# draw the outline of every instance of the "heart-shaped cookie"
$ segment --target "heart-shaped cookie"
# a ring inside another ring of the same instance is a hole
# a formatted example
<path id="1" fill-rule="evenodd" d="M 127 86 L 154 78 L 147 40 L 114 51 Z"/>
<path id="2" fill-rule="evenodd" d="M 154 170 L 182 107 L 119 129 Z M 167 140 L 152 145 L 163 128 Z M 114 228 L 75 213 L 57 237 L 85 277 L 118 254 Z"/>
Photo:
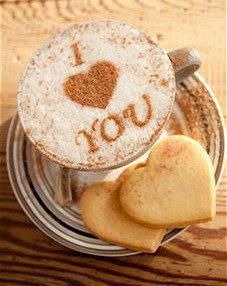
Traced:
<path id="1" fill-rule="evenodd" d="M 123 180 L 127 179 L 131 172 L 135 168 L 131 168 L 124 172 L 120 179 L 116 182 L 104 182 L 95 184 L 87 189 L 83 194 L 80 203 L 82 218 L 88 228 L 93 233 L 102 240 L 134 250 L 148 252 L 154 252 L 158 248 L 165 231 L 164 229 L 153 229 L 139 225 L 128 217 L 121 208 L 119 200 L 119 188 Z"/>
<path id="2" fill-rule="evenodd" d="M 188 137 L 180 135 L 175 135 L 165 138 L 153 147 L 149 156 L 146 166 L 134 171 L 130 176 L 122 185 L 120 193 L 120 203 L 125 212 L 133 219 L 138 222 L 155 228 L 164 227 L 179 227 L 210 220 L 215 216 L 215 182 L 212 165 L 209 156 L 200 144 L 194 140 Z"/>
<path id="3" fill-rule="evenodd" d="M 117 82 L 118 76 L 118 71 L 114 64 L 108 61 L 101 61 L 91 66 L 91 67 L 87 73 L 79 73 L 71 76 L 65 81 L 64 85 L 64 89 L 65 93 L 69 98 L 78 103 L 85 106 L 96 107 L 96 108 L 105 109 L 111 99 Z"/>

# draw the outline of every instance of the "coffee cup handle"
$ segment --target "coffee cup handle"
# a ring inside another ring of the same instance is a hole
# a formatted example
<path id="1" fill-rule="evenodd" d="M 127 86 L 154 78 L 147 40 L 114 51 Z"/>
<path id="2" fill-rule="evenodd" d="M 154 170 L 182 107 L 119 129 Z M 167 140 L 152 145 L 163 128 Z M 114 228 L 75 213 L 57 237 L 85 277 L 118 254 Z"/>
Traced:
<path id="1" fill-rule="evenodd" d="M 58 177 L 56 183 L 55 197 L 55 201 L 61 206 L 63 207 L 71 205 L 73 201 L 72 199 L 71 180 L 71 169 L 61 166 L 60 165 Z"/>
<path id="2" fill-rule="evenodd" d="M 197 70 L 198 70 L 201 64 L 201 60 L 199 54 L 197 50 L 191 47 L 185 47 L 169 52 L 168 55 L 172 63 L 175 73 L 176 82 L 179 82 L 191 75 Z"/>

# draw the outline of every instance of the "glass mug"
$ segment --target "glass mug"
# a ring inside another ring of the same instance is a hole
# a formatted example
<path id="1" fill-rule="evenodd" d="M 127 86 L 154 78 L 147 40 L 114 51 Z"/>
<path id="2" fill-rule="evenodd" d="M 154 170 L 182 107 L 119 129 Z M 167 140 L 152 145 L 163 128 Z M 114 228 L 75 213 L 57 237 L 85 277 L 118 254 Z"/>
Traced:
<path id="1" fill-rule="evenodd" d="M 175 72 L 176 84 L 194 73 L 201 65 L 201 61 L 197 51 L 192 48 L 187 47 L 185 48 L 178 49 L 168 53 L 168 55 L 171 60 Z M 60 205 L 65 206 L 70 206 L 72 202 L 71 181 L 72 169 L 68 168 L 64 166 L 61 166 L 59 176 L 57 181 L 56 194 L 56 200 Z M 138 158 L 142 156 L 151 148 L 162 133 L 168 120 L 167 120 L 163 128 L 159 134 L 157 134 L 151 144 L 147 147 L 140 153 L 136 156 L 124 161 L 120 166 L 112 166 L 104 170 L 100 168 L 96 170 L 95 169 L 84 171 L 74 170 L 74 176 L 79 176 L 81 172 L 89 172 L 90 179 L 99 180 L 106 176 L 108 171 L 109 172 L 117 168 L 120 168 L 129 164 L 136 160 Z"/>
<path id="2" fill-rule="evenodd" d="M 125 166 L 139 158 L 147 152 L 153 145 L 162 133 L 165 127 L 168 120 L 168 116 L 164 123 L 152 139 L 150 143 L 137 153 L 124 160 L 123 158 L 120 163 L 109 165 L 108 167 L 88 168 L 85 170 L 74 169 L 74 173 L 72 174 L 72 169 L 64 165 L 57 162 L 60 166 L 60 172 L 57 180 L 56 193 L 55 198 L 58 203 L 63 206 L 69 206 L 72 202 L 71 179 L 72 175 L 78 178 L 81 174 L 83 178 L 82 173 L 86 172 L 90 182 L 102 180 L 109 172 L 119 168 Z M 172 64 L 174 70 L 176 83 L 181 81 L 187 77 L 191 75 L 200 67 L 201 61 L 199 56 L 196 50 L 192 48 L 186 47 L 168 53 L 169 58 Z M 51 160 L 56 161 L 46 152 L 40 148 L 37 148 L 45 155 Z M 85 186 L 86 184 L 86 178 L 85 180 Z"/>

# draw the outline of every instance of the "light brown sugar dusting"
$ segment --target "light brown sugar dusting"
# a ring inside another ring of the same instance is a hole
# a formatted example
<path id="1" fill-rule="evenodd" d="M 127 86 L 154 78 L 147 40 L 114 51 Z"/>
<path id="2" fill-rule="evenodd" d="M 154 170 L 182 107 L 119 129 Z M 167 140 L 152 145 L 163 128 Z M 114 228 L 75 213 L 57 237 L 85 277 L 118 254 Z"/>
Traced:
<path id="1" fill-rule="evenodd" d="M 82 105 L 87 106 L 96 107 L 101 109 L 105 109 L 112 97 L 117 81 L 119 75 L 117 69 L 111 62 L 107 61 L 100 61 L 93 65 L 87 73 L 80 73 L 69 77 L 64 84 L 64 90 L 66 95 L 72 100 Z"/>

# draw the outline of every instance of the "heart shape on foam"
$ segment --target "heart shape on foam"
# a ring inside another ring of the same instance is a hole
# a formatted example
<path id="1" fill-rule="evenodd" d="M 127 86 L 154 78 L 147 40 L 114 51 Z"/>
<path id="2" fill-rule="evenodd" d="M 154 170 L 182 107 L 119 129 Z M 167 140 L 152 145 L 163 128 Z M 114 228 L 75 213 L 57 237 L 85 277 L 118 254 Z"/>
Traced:
<path id="1" fill-rule="evenodd" d="M 118 76 L 118 71 L 114 64 L 108 61 L 100 61 L 93 65 L 92 65 L 87 73 L 80 73 L 70 76 L 64 83 L 64 91 L 67 96 L 72 100 L 84 106 L 97 107 L 95 108 L 105 109 L 111 99 L 117 82 Z"/>
<path id="2" fill-rule="evenodd" d="M 83 194 L 80 203 L 82 217 L 85 224 L 96 236 L 108 242 L 126 247 L 133 250 L 148 252 L 154 252 L 159 246 L 165 232 L 165 229 L 152 229 L 138 224 L 132 220 L 125 214 L 120 205 L 119 198 L 119 189 L 123 181 L 126 180 L 135 167 L 135 165 L 125 170 L 118 180 L 115 182 L 103 182 L 95 184 L 88 188 Z"/>
<path id="3" fill-rule="evenodd" d="M 174 135 L 168 137 L 161 141 L 153 147 L 147 161 L 146 166 L 134 171 L 130 176 L 122 185 L 120 192 L 120 203 L 125 212 L 133 219 L 141 224 L 148 225 L 155 228 L 164 227 L 179 227 L 210 220 L 215 217 L 215 182 L 212 165 L 209 156 L 200 144 L 191 138 L 181 135 Z"/>

